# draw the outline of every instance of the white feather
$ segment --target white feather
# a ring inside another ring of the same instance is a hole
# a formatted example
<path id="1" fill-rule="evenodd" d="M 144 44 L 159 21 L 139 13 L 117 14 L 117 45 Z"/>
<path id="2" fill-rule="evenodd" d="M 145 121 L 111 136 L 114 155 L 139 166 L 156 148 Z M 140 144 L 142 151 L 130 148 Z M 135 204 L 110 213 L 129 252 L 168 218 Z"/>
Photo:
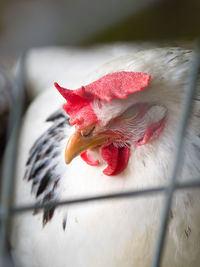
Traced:
<path id="1" fill-rule="evenodd" d="M 113 200 L 91 203 L 68 207 L 57 208 L 52 221 L 42 228 L 42 214 L 34 216 L 30 213 L 15 216 L 12 237 L 13 255 L 19 266 L 42 267 L 106 267 L 145 267 L 150 266 L 160 224 L 160 217 L 163 205 L 163 196 L 156 195 L 149 197 L 131 198 L 123 200 Z M 180 118 L 181 104 L 189 66 L 190 57 L 181 50 L 160 49 L 142 52 L 134 56 L 122 57 L 102 67 L 90 77 L 90 82 L 108 73 L 122 70 L 146 72 L 152 76 L 150 87 L 141 92 L 133 95 L 125 100 L 117 100 L 103 105 L 104 114 L 99 111 L 99 116 L 106 121 L 115 116 L 122 113 L 128 106 L 139 101 L 160 103 L 168 108 L 168 115 L 166 127 L 158 139 L 146 145 L 132 149 L 128 167 L 120 174 L 113 178 L 103 175 L 102 171 L 106 166 L 102 160 L 100 166 L 94 167 L 89 166 L 78 157 L 68 167 L 64 162 L 64 152 L 66 140 L 60 144 L 62 151 L 58 168 L 62 172 L 61 187 L 61 199 L 96 195 L 114 192 L 122 192 L 133 189 L 146 188 L 150 186 L 166 185 L 169 181 L 169 177 L 174 158 L 174 152 L 176 148 L 176 133 Z M 168 230 L 167 243 L 162 267 L 198 267 L 200 260 L 200 217 L 199 212 L 200 198 L 199 189 L 177 192 L 174 198 Z M 17 170 L 16 204 L 34 203 L 34 198 L 30 194 L 30 185 L 22 180 L 28 152 L 34 141 L 47 127 L 43 122 L 48 115 L 63 101 L 55 92 L 49 91 L 39 97 L 30 107 L 25 119 L 20 140 L 20 149 Z M 198 177 L 200 169 L 195 148 L 192 144 L 194 139 L 199 144 L 199 137 L 198 118 L 193 116 L 186 139 L 184 164 L 180 176 L 180 180 Z M 62 219 L 67 216 L 66 230 L 62 229 Z M 181 55 L 173 60 L 174 55 Z"/>

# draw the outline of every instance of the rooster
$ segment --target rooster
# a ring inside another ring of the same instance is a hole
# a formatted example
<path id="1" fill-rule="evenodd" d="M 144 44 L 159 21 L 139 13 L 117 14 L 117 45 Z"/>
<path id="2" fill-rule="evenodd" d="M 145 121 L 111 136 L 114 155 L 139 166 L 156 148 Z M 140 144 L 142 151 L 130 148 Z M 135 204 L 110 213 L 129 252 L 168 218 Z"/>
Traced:
<path id="1" fill-rule="evenodd" d="M 55 202 L 66 199 L 139 189 L 169 184 L 171 166 L 173 164 L 177 130 L 179 124 L 185 87 L 187 83 L 193 52 L 178 48 L 165 48 L 142 51 L 132 56 L 123 56 L 104 65 L 91 75 L 86 85 L 81 84 L 77 90 L 66 89 L 67 85 L 54 84 L 58 91 L 46 92 L 35 101 L 27 112 L 20 140 L 20 148 L 17 173 L 16 204 L 33 203 L 53 203 L 41 212 L 35 209 L 34 214 L 21 214 L 15 217 L 13 224 L 12 238 L 13 256 L 18 266 L 43 267 L 82 267 L 104 266 L 115 267 L 146 267 L 151 265 L 164 200 L 162 195 L 157 196 L 89 203 L 83 205 L 60 207 L 55 208 Z M 198 267 L 200 260 L 200 217 L 199 213 L 200 197 L 197 189 L 176 192 L 171 210 L 162 267 Z M 184 181 L 198 176 L 200 171 L 200 150 L 199 104 L 197 100 L 185 138 L 184 161 L 178 180 Z M 65 99 L 63 109 L 59 108 Z M 47 117 L 47 122 L 43 122 Z"/>

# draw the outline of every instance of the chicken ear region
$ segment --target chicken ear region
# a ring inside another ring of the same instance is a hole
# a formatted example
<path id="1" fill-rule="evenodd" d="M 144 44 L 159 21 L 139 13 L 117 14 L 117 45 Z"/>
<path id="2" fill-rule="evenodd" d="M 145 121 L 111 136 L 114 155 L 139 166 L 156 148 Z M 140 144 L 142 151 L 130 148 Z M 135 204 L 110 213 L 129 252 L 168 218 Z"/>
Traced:
<path id="1" fill-rule="evenodd" d="M 108 139 L 105 138 L 101 144 L 100 151 L 103 160 L 107 163 L 107 167 L 103 171 L 104 174 L 110 176 L 115 176 L 123 171 L 126 167 L 129 161 L 130 149 L 131 143 L 135 147 L 145 145 L 154 140 L 158 138 L 165 126 L 167 114 L 167 109 L 165 106 L 158 104 L 138 103 L 129 108 L 122 114 L 117 118 L 114 119 L 113 123 L 110 123 L 107 128 L 110 134 Z M 81 154 L 81 158 L 88 164 L 91 166 L 96 166 L 100 163 L 93 155 L 89 149 Z M 84 138 L 84 134 L 86 134 L 85 140 L 91 140 L 98 137 L 98 133 L 96 137 L 88 137 L 88 132 L 92 134 L 93 126 L 83 132 L 82 138 Z M 129 128 L 129 131 L 119 132 L 117 130 L 117 128 L 122 129 L 126 129 L 127 125 L 133 128 Z M 133 135 L 126 136 L 126 132 L 130 131 Z M 119 136 L 115 142 L 114 137 L 118 132 Z"/>

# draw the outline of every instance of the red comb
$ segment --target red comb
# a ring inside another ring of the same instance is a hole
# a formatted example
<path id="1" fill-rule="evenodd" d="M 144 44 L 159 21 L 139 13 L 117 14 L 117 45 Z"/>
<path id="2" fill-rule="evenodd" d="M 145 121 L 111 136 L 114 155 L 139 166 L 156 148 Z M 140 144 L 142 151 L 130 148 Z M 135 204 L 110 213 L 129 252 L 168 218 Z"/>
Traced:
<path id="1" fill-rule="evenodd" d="M 84 87 L 85 91 L 85 93 L 93 96 L 100 99 L 101 100 L 109 102 L 113 100 L 114 98 L 123 99 L 127 97 L 130 94 L 134 93 L 143 89 L 147 87 L 149 83 L 151 76 L 145 73 L 135 72 L 127 72 L 123 71 L 121 72 L 117 72 L 105 75 L 96 81 Z"/>
<path id="2" fill-rule="evenodd" d="M 76 125 L 79 130 L 83 129 L 88 126 L 97 122 L 98 120 L 90 104 L 92 101 L 92 99 L 88 99 L 80 96 L 76 93 L 81 91 L 80 90 L 71 90 L 60 87 L 57 83 L 54 83 L 55 86 L 60 93 L 67 101 L 68 102 L 63 105 L 63 108 L 70 117 L 70 124 L 73 125 L 77 124 Z"/>
<path id="3" fill-rule="evenodd" d="M 92 83 L 75 90 L 71 90 L 60 87 L 56 82 L 55 86 L 61 94 L 67 101 L 63 106 L 65 110 L 70 116 L 70 122 L 73 126 L 75 123 L 78 129 L 82 129 L 98 121 L 97 117 L 91 105 L 94 98 L 109 102 L 116 98 L 120 99 L 124 99 L 130 94 L 137 92 L 147 87 L 149 83 L 151 76 L 145 73 L 135 72 L 127 72 L 123 71 L 121 72 L 117 72 L 105 75 L 96 81 Z"/>

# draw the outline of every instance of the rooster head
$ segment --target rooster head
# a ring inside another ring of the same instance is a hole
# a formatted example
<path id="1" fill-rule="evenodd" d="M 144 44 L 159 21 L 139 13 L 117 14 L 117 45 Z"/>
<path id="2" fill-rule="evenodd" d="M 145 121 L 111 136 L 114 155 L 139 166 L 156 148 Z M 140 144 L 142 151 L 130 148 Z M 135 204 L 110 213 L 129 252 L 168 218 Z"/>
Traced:
<path id="1" fill-rule="evenodd" d="M 99 148 L 103 159 L 108 165 L 103 172 L 106 175 L 117 175 L 125 169 L 128 163 L 131 146 L 136 146 L 143 145 L 156 138 L 164 128 L 165 121 L 166 109 L 153 103 L 148 103 L 138 99 L 138 94 L 143 90 L 148 90 L 148 88 L 151 76 L 145 73 L 139 72 L 132 72 L 122 71 L 108 74 L 93 82 L 76 90 L 71 90 L 60 87 L 56 82 L 55 86 L 60 93 L 67 101 L 63 106 L 64 109 L 70 117 L 70 124 L 76 127 L 75 133 L 69 138 L 65 152 L 65 160 L 67 164 L 71 162 L 73 158 L 79 155 L 90 165 L 94 166 L 99 164 L 98 160 L 94 158 L 89 151 L 94 148 Z"/>

